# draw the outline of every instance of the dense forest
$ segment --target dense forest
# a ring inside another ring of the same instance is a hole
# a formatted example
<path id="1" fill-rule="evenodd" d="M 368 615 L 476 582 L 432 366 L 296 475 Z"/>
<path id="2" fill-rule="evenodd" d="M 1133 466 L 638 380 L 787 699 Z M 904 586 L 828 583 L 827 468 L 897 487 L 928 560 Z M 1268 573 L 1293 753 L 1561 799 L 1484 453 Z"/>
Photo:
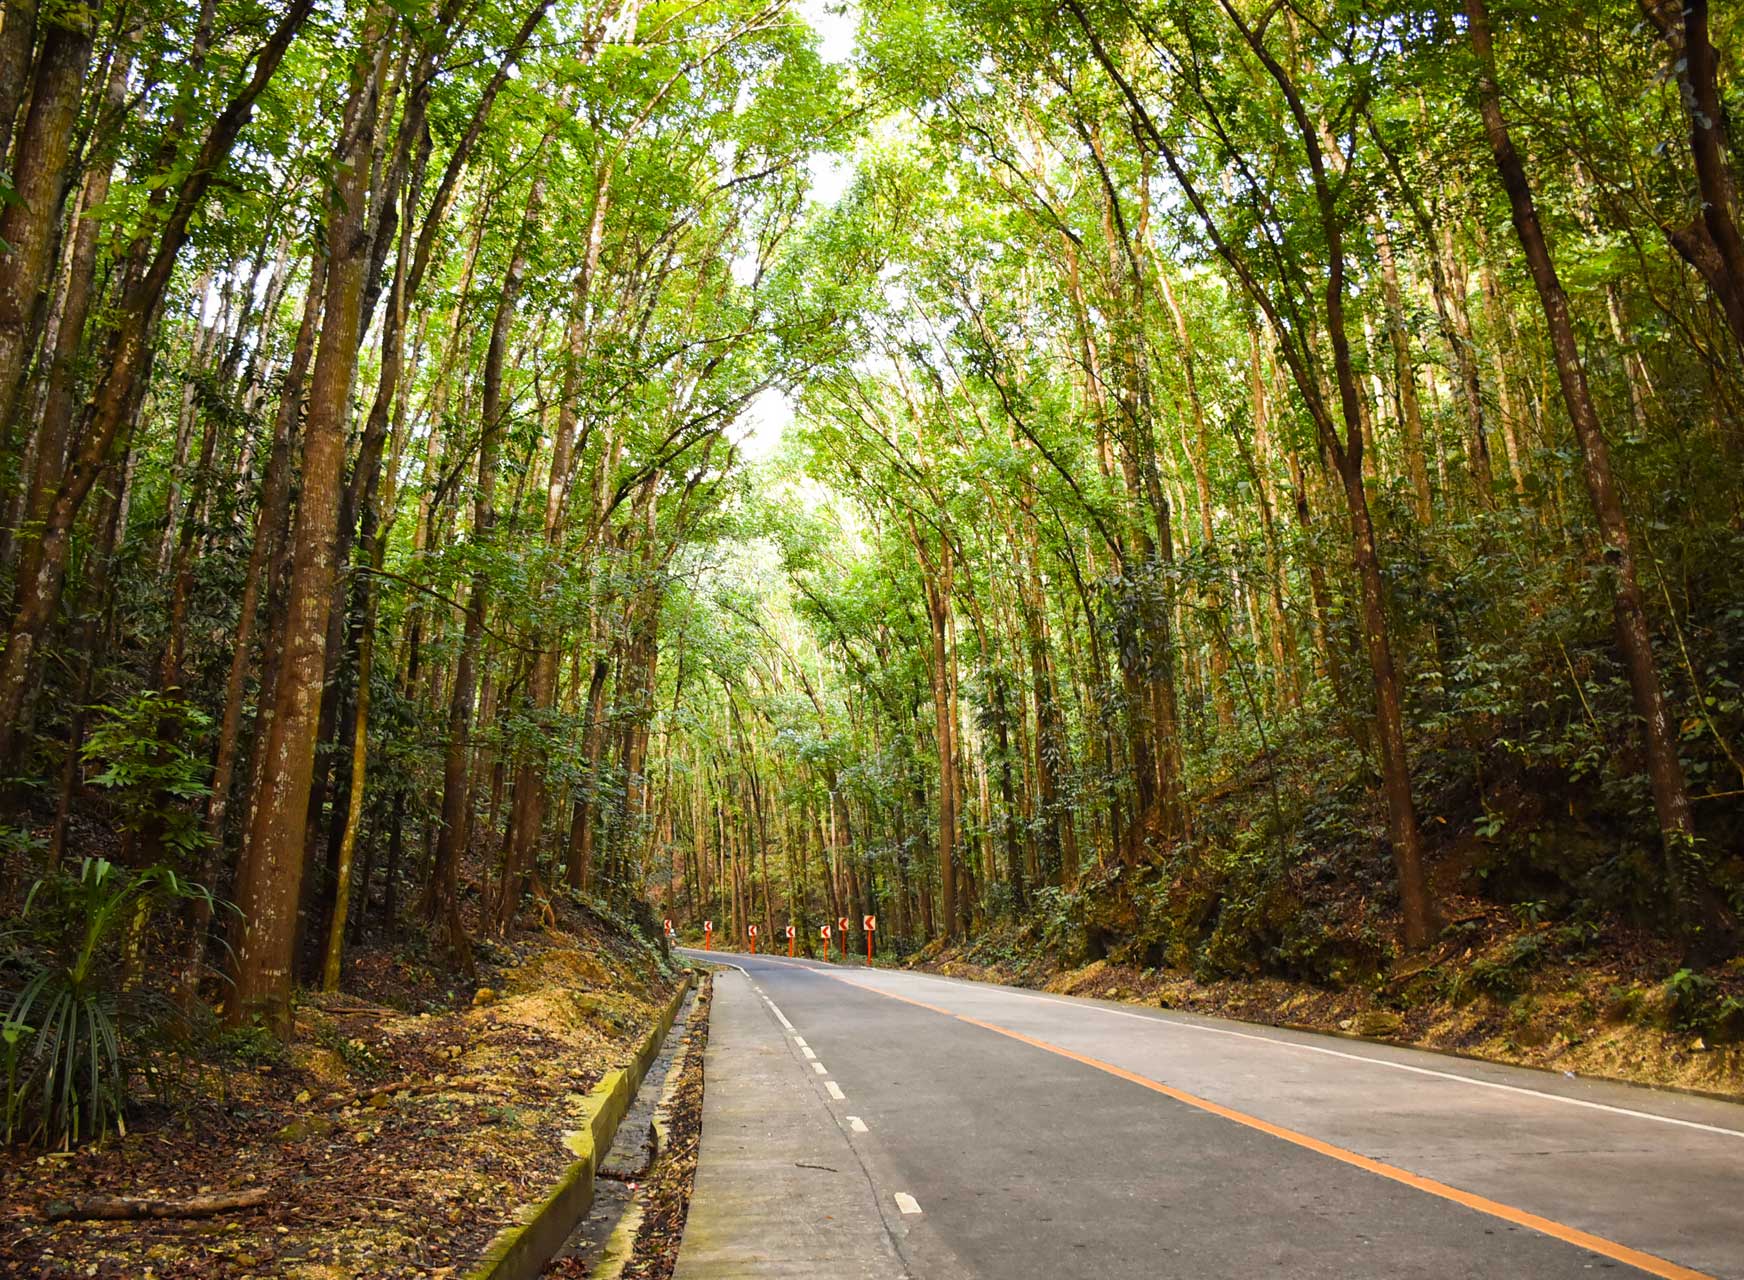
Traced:
<path id="1" fill-rule="evenodd" d="M 358 948 L 412 948 L 464 979 L 480 943 L 539 928 L 569 901 L 726 947 L 874 914 L 886 957 L 987 937 L 1207 976 L 1274 975 L 1332 987 L 1395 971 L 1489 919 L 1513 920 L 1532 955 L 1626 952 L 1712 1037 L 1744 1030 L 1744 240 L 1735 153 L 1737 14 L 1702 0 L 1275 0 L 867 0 L 845 13 L 773 0 L 7 1 L 0 27 L 0 599 L 0 752 L 9 1138 L 78 1139 L 118 1116 L 139 1045 L 175 1010 L 290 1037 L 298 991 L 343 989 Z M 818 27 L 852 30 L 852 50 L 824 57 Z"/>

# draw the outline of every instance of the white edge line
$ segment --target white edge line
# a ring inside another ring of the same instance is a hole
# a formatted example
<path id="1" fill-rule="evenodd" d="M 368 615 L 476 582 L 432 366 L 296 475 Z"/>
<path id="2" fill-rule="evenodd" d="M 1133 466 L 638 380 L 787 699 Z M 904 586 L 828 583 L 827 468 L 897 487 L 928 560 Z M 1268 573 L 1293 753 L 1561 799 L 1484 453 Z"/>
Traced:
<path id="1" fill-rule="evenodd" d="M 1248 1033 L 1177 1018 L 1165 1018 L 1112 1009 L 1087 1001 L 1028 993 L 995 984 L 976 984 L 987 988 L 989 994 L 1065 1007 L 1084 1009 L 1173 1029 L 1191 1030 L 1258 1042 L 1464 1084 L 1592 1110 L 1701 1131 L 1732 1138 L 1744 1138 L 1744 1131 L 1519 1086 L 1308 1044 L 1293 1039 Z M 926 975 L 910 973 L 903 975 L 955 990 L 961 985 Z M 838 980 L 880 994 L 884 989 L 842 977 Z"/>
<path id="2" fill-rule="evenodd" d="M 992 989 L 1007 997 L 1079 1009 L 1140 1021 L 1153 1026 L 1215 1034 L 1287 1048 L 1529 1097 L 1535 1099 L 1703 1131 L 1731 1138 L 1744 1138 L 1744 1131 L 1592 1101 L 1464 1075 L 1303 1043 L 1296 1040 L 1249 1033 L 1173 1018 L 1163 1018 L 1107 1008 L 1100 1005 L 1021 992 L 1005 988 Z M 882 989 L 854 981 L 855 985 L 877 993 Z M 954 988 L 956 984 L 940 983 Z"/>
<path id="3" fill-rule="evenodd" d="M 1190 1030 L 1247 1040 L 1366 1064 L 1571 1106 L 1735 1138 L 1744 1138 L 1744 1131 L 1493 1081 L 1309 1044 L 1293 1039 L 1248 1033 L 1177 1018 L 1165 1018 L 1107 1008 L 1095 1003 L 1027 993 L 992 984 L 979 984 L 987 987 L 989 994 L 1098 1012 L 1171 1029 Z M 926 975 L 912 974 L 903 975 L 955 989 L 959 986 Z M 840 980 L 876 993 L 883 989 L 845 978 Z M 791 1030 L 791 1026 L 777 1009 L 777 1017 Z"/>

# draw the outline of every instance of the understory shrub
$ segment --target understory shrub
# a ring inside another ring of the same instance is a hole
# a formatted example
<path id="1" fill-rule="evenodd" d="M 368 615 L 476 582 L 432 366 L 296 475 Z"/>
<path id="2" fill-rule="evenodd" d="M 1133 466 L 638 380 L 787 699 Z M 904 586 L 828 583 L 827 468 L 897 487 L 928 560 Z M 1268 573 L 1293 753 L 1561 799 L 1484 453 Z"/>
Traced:
<path id="1" fill-rule="evenodd" d="M 101 858 L 86 858 L 75 871 L 60 868 L 33 884 L 15 928 L 0 936 L 0 1049 L 5 1075 L 4 1140 L 65 1149 L 125 1127 L 125 1113 L 138 1082 L 159 1088 L 167 1049 L 185 1036 L 191 1026 L 172 998 L 169 981 L 148 967 L 143 950 L 155 912 L 172 902 L 201 898 L 212 906 L 211 894 L 162 865 L 131 873 Z"/>

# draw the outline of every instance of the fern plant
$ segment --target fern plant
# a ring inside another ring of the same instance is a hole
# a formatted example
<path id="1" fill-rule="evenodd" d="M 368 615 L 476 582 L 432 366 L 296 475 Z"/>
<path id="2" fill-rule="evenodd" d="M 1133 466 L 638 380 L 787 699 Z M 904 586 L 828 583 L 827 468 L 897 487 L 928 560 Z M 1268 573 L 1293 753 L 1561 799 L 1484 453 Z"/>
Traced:
<path id="1" fill-rule="evenodd" d="M 169 900 L 213 900 L 209 892 L 162 865 L 130 873 L 101 858 L 86 858 L 75 875 L 63 870 L 37 881 L 27 895 L 18 927 L 0 936 L 0 1053 L 5 1065 L 4 1129 L 6 1141 L 65 1148 L 124 1128 L 132 1078 L 156 1079 L 152 1051 L 182 1019 L 168 993 L 145 974 L 141 950 L 154 911 Z"/>

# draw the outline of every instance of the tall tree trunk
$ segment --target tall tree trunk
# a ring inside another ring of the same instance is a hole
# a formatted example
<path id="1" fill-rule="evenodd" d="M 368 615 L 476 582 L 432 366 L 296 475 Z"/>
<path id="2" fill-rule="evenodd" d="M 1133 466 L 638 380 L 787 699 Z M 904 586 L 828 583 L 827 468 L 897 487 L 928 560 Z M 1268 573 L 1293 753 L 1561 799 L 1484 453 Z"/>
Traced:
<path id="1" fill-rule="evenodd" d="M 1445 221 L 1437 228 L 1438 244 L 1432 251 L 1438 256 L 1439 302 L 1443 313 L 1444 331 L 1454 352 L 1461 404 L 1465 414 L 1467 466 L 1480 507 L 1494 507 L 1494 471 L 1490 454 L 1476 347 L 1467 299 L 1468 276 L 1458 257 L 1451 225 Z"/>
<path id="2" fill-rule="evenodd" d="M 26 578 L 34 571 L 37 532 L 44 523 L 72 441 L 78 365 L 93 293 L 101 225 L 96 212 L 108 198 L 114 167 L 113 146 L 108 146 L 90 162 L 85 177 L 61 303 L 61 311 L 50 358 L 42 409 L 36 434 L 34 463 L 25 485 L 21 519 L 13 554 L 20 555 Z M 104 114 L 118 116 L 125 102 L 128 77 L 138 33 L 137 27 L 123 35 L 112 61 L 104 96 Z M 10 29 L 14 15 L 8 10 L 5 25 Z"/>
<path id="3" fill-rule="evenodd" d="M 0 213 L 0 241 L 8 247 L 0 256 L 0 437 L 9 440 L 13 412 L 22 384 L 46 291 L 68 185 L 64 177 L 73 161 L 73 137 L 83 88 L 93 49 L 94 8 L 56 5 L 43 17 L 46 30 L 32 76 L 29 106 L 19 133 L 12 177 L 15 194 Z M 9 5 L 5 25 L 10 28 L 14 19 Z"/>
<path id="4" fill-rule="evenodd" d="M 1023 578 L 1019 585 L 1018 598 L 1029 658 L 1031 693 L 1036 724 L 1034 766 L 1040 823 L 1038 855 L 1041 876 L 1064 887 L 1075 882 L 1077 873 L 1075 847 L 1069 848 L 1063 836 L 1057 784 L 1058 773 L 1066 760 L 1066 743 L 1061 722 L 1047 641 L 1046 626 L 1036 550 L 1032 542 L 1025 544 Z"/>
<path id="5" fill-rule="evenodd" d="M 35 47 L 38 7 L 37 0 L 8 0 L 0 30 L 0 167 L 5 167 L 30 68 L 31 55 Z"/>
<path id="6" fill-rule="evenodd" d="M 1208 627 L 1211 653 L 1211 681 L 1214 707 L 1220 729 L 1228 730 L 1234 727 L 1234 700 L 1230 685 L 1231 656 L 1222 620 L 1224 605 L 1221 584 L 1222 570 L 1217 556 L 1209 465 L 1210 435 L 1196 374 L 1196 353 L 1188 324 L 1166 273 L 1158 272 L 1162 290 L 1183 355 L 1183 373 L 1194 431 L 1193 441 L 1186 451 L 1193 475 L 1199 513 L 1201 554 L 1210 561 L 1207 588 L 1203 591 L 1201 605 L 1214 619 L 1214 625 Z"/>
<path id="7" fill-rule="evenodd" d="M 1273 668 L 1281 704 L 1290 707 L 1298 706 L 1302 696 L 1295 631 L 1284 602 L 1286 570 L 1277 527 L 1275 486 L 1269 469 L 1272 450 L 1269 426 L 1270 412 L 1270 381 L 1265 372 L 1267 362 L 1262 359 L 1258 327 L 1250 329 L 1250 389 L 1254 429 L 1252 448 L 1244 446 L 1240 453 L 1253 481 L 1260 514 L 1266 562 L 1266 589 Z"/>
<path id="8" fill-rule="evenodd" d="M 449 706 L 448 735 L 444 764 L 441 829 L 437 848 L 433 902 L 447 930 L 449 946 L 458 958 L 469 951 L 458 907 L 458 867 L 470 840 L 472 799 L 471 730 L 481 648 L 489 600 L 489 577 L 481 565 L 472 576 L 460 650 Z M 481 431 L 475 488 L 472 540 L 479 552 L 489 547 L 494 538 L 498 460 L 506 409 L 501 391 L 509 336 L 525 272 L 526 222 L 524 218 L 498 300 L 484 369 Z M 529 211 L 536 210 L 540 182 L 536 177 L 529 200 Z"/>
<path id="9" fill-rule="evenodd" d="M 1014 793 L 1012 747 L 1009 733 L 1011 716 L 1008 682 L 1003 671 L 995 671 L 993 678 L 994 707 L 999 765 L 999 786 L 1002 809 L 1002 835 L 1006 859 L 1006 872 L 1015 911 L 1021 913 L 1027 909 L 1027 893 L 1022 853 L 1018 836 L 1018 818 Z"/>
<path id="10" fill-rule="evenodd" d="M 1466 0 L 1470 39 L 1479 64 L 1478 97 L 1485 130 L 1547 323 L 1563 398 L 1582 453 L 1583 475 L 1597 517 L 1605 561 L 1614 575 L 1612 622 L 1643 734 L 1650 785 L 1661 832 L 1671 892 L 1691 953 L 1707 961 L 1730 952 L 1737 929 L 1722 899 L 1702 869 L 1686 780 L 1658 671 L 1639 583 L 1627 516 L 1611 468 L 1608 447 L 1588 385 L 1568 303 L 1547 245 L 1525 169 L 1502 111 L 1486 0 Z"/>
<path id="11" fill-rule="evenodd" d="M 590 678 L 584 734 L 584 763 L 587 773 L 573 804 L 566 877 L 571 886 L 585 892 L 591 891 L 594 872 L 595 833 L 598 819 L 596 803 L 599 789 L 605 725 L 604 698 L 609 669 L 609 660 L 603 651 L 595 657 Z"/>
<path id="12" fill-rule="evenodd" d="M 1412 487 L 1415 517 L 1420 525 L 1427 527 L 1433 522 L 1432 494 L 1424 448 L 1421 412 L 1417 394 L 1416 373 L 1411 354 L 1410 335 L 1405 316 L 1396 261 L 1383 220 L 1377 214 L 1374 219 L 1376 248 L 1381 269 L 1387 328 L 1394 358 L 1394 391 L 1403 438 L 1407 468 Z"/>
<path id="13" fill-rule="evenodd" d="M 957 870 L 955 865 L 957 834 L 954 727 L 951 714 L 948 633 L 952 570 L 950 541 L 941 537 L 936 557 L 926 550 L 917 528 L 911 525 L 915 545 L 923 560 L 924 587 L 931 640 L 930 674 L 932 679 L 936 746 L 938 751 L 940 781 L 938 802 L 939 860 L 943 923 L 946 938 L 956 936 L 957 906 Z"/>
<path id="14" fill-rule="evenodd" d="M 346 817 L 339 844 L 334 889 L 334 900 L 324 952 L 321 990 L 331 993 L 339 989 L 357 843 L 362 820 L 367 776 L 367 753 L 372 671 L 375 642 L 375 591 L 372 584 L 365 584 L 364 622 L 357 645 L 357 690 Z M 364 880 L 365 902 L 367 907 L 367 872 Z"/>
<path id="15" fill-rule="evenodd" d="M 346 430 L 357 363 L 364 279 L 370 247 L 364 224 L 371 149 L 378 124 L 377 106 L 387 57 L 381 12 L 372 5 L 355 64 L 326 235 L 331 256 L 323 314 L 324 322 L 311 380 L 283 653 L 264 758 L 266 762 L 236 883 L 240 925 L 232 963 L 234 993 L 226 1012 L 233 1026 L 258 1015 L 282 1038 L 289 1036 L 292 963 L 325 655 Z"/>
<path id="16" fill-rule="evenodd" d="M 1709 34 L 1709 0 L 1641 0 L 1642 9 L 1664 37 L 1673 59 L 1672 67 L 1690 123 L 1690 150 L 1699 198 L 1700 215 L 1688 226 L 1665 229 L 1670 243 L 1702 276 L 1721 308 L 1736 341 L 1744 348 L 1744 240 L 1737 223 L 1736 188 L 1729 160 L 1728 113 L 1718 85 L 1718 58 Z"/>
<path id="17" fill-rule="evenodd" d="M 221 170 L 253 108 L 312 9 L 314 0 L 294 0 L 259 53 L 250 79 L 212 123 L 167 216 L 148 266 L 122 299 L 116 329 L 79 444 L 46 512 L 33 572 L 19 583 L 18 604 L 0 661 L 0 767 L 15 763 L 19 744 L 17 727 L 38 661 L 38 651 L 58 608 L 75 522 L 93 485 L 107 464 L 115 438 L 137 407 L 151 359 L 151 340 L 162 299 L 191 222 L 217 172 Z M 0 238 L 8 235 L 0 217 Z"/>

